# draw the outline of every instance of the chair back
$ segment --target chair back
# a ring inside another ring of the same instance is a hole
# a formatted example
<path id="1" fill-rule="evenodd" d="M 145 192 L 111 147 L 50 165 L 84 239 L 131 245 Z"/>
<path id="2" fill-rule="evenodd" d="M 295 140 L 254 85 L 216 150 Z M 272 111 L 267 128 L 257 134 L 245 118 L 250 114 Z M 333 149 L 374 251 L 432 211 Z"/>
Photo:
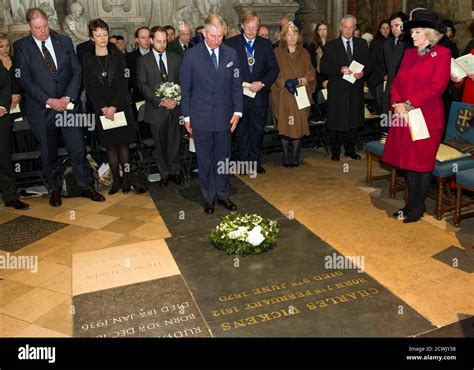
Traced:
<path id="1" fill-rule="evenodd" d="M 472 122 L 474 114 L 474 105 L 460 102 L 452 102 L 451 107 L 449 115 L 445 140 L 449 139 L 456 136 L 461 138 L 471 143 L 474 143 L 474 127 L 472 127 Z"/>

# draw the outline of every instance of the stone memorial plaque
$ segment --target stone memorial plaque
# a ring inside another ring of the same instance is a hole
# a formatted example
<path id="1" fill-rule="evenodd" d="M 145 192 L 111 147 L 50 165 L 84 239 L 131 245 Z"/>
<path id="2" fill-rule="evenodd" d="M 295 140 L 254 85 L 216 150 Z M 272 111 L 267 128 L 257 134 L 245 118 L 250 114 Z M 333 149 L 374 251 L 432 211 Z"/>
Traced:
<path id="1" fill-rule="evenodd" d="M 25 216 L 21 216 L 0 225 L 0 249 L 9 252 L 14 252 L 30 244 L 46 237 L 67 226 L 67 224 Z"/>
<path id="2" fill-rule="evenodd" d="M 278 220 L 282 230 L 277 247 L 263 254 L 245 257 L 229 256 L 213 247 L 209 241 L 209 233 L 219 222 L 219 215 L 202 217 L 202 204 L 192 203 L 181 197 L 175 195 L 172 208 L 169 201 L 151 193 L 162 217 L 173 236 L 166 242 L 214 337 L 374 337 L 411 336 L 434 329 L 430 322 L 364 272 L 363 268 L 326 266 L 326 257 L 337 255 L 337 251 L 295 220 L 288 219 L 245 184 L 233 178 L 232 183 L 238 191 L 231 197 L 239 208 L 239 212 L 250 212 Z M 176 209 L 187 209 L 185 222 L 177 220 Z M 192 179 L 187 181 L 186 186 L 195 186 Z"/>
<path id="3" fill-rule="evenodd" d="M 73 297 L 73 305 L 75 309 L 74 322 L 74 337 L 124 338 L 125 337 L 168 337 L 173 338 L 210 337 L 209 331 L 181 275 L 169 277 L 80 295 Z"/>

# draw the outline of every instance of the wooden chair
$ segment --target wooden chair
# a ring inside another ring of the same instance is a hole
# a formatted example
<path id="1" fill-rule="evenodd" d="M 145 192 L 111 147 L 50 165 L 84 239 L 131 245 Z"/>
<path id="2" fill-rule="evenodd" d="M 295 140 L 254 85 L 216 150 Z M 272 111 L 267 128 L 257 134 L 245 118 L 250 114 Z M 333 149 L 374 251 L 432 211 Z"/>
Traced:
<path id="1" fill-rule="evenodd" d="M 462 202 L 462 194 L 463 190 L 471 191 L 474 195 L 474 168 L 471 169 L 466 170 L 459 172 L 456 176 L 457 189 L 456 198 L 456 203 L 455 212 L 453 220 L 455 226 L 460 227 L 461 220 L 467 218 L 474 217 L 474 212 L 470 212 L 463 215 L 461 213 L 461 209 L 470 205 L 474 205 L 474 197 L 469 200 L 465 202 Z"/>
<path id="2" fill-rule="evenodd" d="M 366 144 L 367 171 L 367 185 L 372 186 L 373 181 L 382 179 L 386 179 L 390 181 L 390 189 L 389 193 L 391 198 L 395 198 L 396 193 L 401 190 L 405 190 L 405 185 L 404 181 L 397 178 L 397 169 L 391 166 L 390 174 L 373 176 L 373 160 L 375 159 L 380 160 L 383 154 L 384 144 L 379 141 L 372 141 Z"/>

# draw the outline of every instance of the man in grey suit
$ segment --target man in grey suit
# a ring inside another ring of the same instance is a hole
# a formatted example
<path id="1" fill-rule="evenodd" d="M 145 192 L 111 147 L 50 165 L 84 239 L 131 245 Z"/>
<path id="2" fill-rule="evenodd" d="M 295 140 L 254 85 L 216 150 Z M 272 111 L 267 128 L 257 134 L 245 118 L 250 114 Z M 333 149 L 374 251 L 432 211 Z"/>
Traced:
<path id="1" fill-rule="evenodd" d="M 167 51 L 167 34 L 165 29 L 161 27 L 154 27 L 150 33 L 152 41 L 152 51 L 137 60 L 137 85 L 145 100 L 145 120 L 150 126 L 156 149 L 156 157 L 161 179 L 159 185 L 163 188 L 168 185 L 169 178 L 178 185 L 185 183 L 180 175 L 180 160 L 179 156 L 180 140 L 180 129 L 179 124 L 180 110 L 176 100 L 168 99 L 160 99 L 155 94 L 162 83 L 167 82 L 180 83 L 179 70 L 181 59 L 177 54 Z"/>
<path id="2" fill-rule="evenodd" d="M 394 12 L 390 18 L 390 25 L 393 36 L 384 42 L 384 56 L 387 73 L 386 78 L 387 83 L 384 91 L 383 110 L 384 113 L 388 113 L 391 109 L 389 105 L 390 99 L 390 88 L 400 65 L 405 49 L 405 43 L 403 39 L 403 23 L 408 21 L 408 16 L 402 12 Z"/>

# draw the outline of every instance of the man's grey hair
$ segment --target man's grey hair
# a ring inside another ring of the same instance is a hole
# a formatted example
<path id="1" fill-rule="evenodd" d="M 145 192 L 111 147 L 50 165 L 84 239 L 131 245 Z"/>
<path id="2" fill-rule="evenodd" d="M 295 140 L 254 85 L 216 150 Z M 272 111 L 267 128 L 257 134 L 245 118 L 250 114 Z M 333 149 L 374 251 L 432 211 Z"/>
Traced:
<path id="1" fill-rule="evenodd" d="M 355 26 L 356 24 L 357 26 L 357 20 L 355 16 L 348 14 L 349 15 L 345 15 L 342 19 L 340 23 L 342 25 L 344 21 L 349 19 L 353 20 Z"/>
<path id="2" fill-rule="evenodd" d="M 225 27 L 224 22 L 225 24 L 223 17 L 217 14 L 210 14 L 206 19 L 204 23 L 204 27 L 207 32 L 209 29 L 209 28 L 213 27 L 217 28 L 218 27 L 224 28 Z"/>
<path id="3" fill-rule="evenodd" d="M 191 24 L 190 26 L 189 22 L 182 20 L 184 21 L 179 21 L 178 26 L 177 24 L 177 28 L 178 32 L 179 32 L 185 28 L 186 26 L 190 31 L 191 29 Z"/>

